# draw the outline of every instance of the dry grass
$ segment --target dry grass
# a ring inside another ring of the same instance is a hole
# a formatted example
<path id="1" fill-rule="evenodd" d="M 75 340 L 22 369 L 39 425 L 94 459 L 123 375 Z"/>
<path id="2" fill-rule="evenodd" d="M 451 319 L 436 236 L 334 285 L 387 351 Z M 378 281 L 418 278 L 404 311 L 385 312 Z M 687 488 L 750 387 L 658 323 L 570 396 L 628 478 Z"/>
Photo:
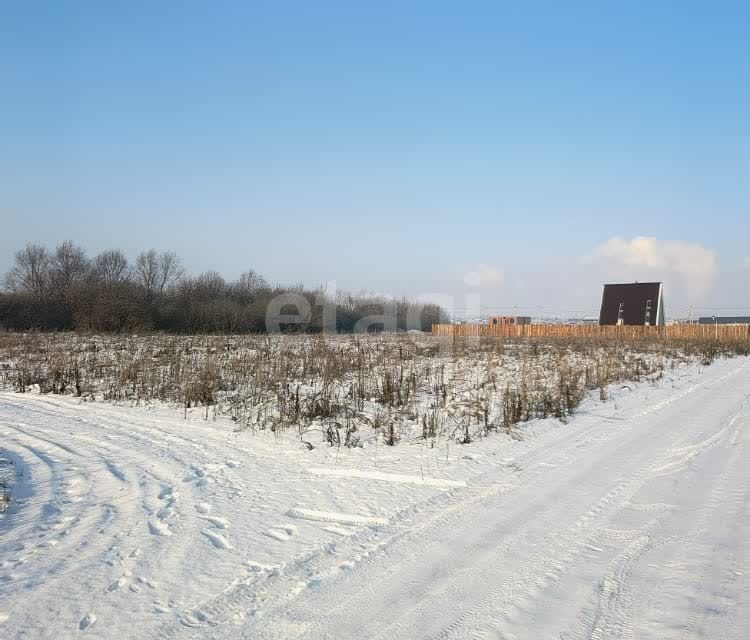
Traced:
<path id="1" fill-rule="evenodd" d="M 229 416 L 241 430 L 282 432 L 294 428 L 302 441 L 312 448 L 310 434 L 317 432 L 330 446 L 358 446 L 364 431 L 375 432 L 390 446 L 405 438 L 452 439 L 465 444 L 499 429 L 517 437 L 516 425 L 533 418 L 552 417 L 565 421 L 590 390 L 597 390 L 601 400 L 606 400 L 609 385 L 623 381 L 657 381 L 667 368 L 694 361 L 708 364 L 718 357 L 749 353 L 748 344 L 694 340 L 669 343 L 640 336 L 633 340 L 571 337 L 537 339 L 452 337 L 447 339 L 418 334 L 387 334 L 359 336 L 139 336 L 0 333 L 0 385 L 22 393 L 33 388 L 43 393 L 70 394 L 86 399 L 136 403 L 164 402 L 181 407 L 185 413 L 199 409 L 206 420 L 219 415 Z"/>
<path id="2" fill-rule="evenodd" d="M 1 455 L 0 456 L 0 514 L 5 513 L 6 512 L 11 501 L 11 491 L 12 481 L 15 476 L 15 470 L 9 460 Z"/>

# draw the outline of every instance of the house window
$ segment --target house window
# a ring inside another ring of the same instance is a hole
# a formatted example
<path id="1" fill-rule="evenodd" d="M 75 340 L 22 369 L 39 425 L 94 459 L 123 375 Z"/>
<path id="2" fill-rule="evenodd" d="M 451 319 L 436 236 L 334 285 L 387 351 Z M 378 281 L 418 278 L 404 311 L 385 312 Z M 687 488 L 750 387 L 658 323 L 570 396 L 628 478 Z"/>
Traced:
<path id="1" fill-rule="evenodd" d="M 620 326 L 624 325 L 624 302 L 620 302 L 619 306 L 618 313 L 617 325 Z"/>
<path id="2" fill-rule="evenodd" d="M 645 326 L 650 326 L 651 313 L 652 307 L 652 300 L 647 300 L 645 315 L 645 323 L 644 321 Z"/>

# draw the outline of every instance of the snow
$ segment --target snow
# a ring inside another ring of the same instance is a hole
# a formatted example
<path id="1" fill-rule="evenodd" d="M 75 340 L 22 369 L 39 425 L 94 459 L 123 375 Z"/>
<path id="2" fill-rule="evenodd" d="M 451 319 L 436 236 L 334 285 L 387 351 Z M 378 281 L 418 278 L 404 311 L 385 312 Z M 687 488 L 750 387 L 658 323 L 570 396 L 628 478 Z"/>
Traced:
<path id="1" fill-rule="evenodd" d="M 0 392 L 0 455 L 14 471 L 13 502 L 0 519 L 0 638 L 616 638 L 744 638 L 750 636 L 750 514 L 746 507 L 750 498 L 750 359 L 733 358 L 705 367 L 680 364 L 657 381 L 612 386 L 607 404 L 591 395 L 567 424 L 548 418 L 519 426 L 520 439 L 499 432 L 470 443 L 412 441 L 393 446 L 303 448 L 294 433 L 236 431 L 229 419 L 203 420 L 201 410 L 187 417 L 171 406 L 119 406 L 62 396 Z"/>
<path id="2" fill-rule="evenodd" d="M 377 518 L 358 515 L 330 512 L 299 508 L 291 508 L 288 513 L 290 517 L 321 522 L 328 522 L 347 525 L 384 525 L 388 524 L 387 518 Z"/>
<path id="3" fill-rule="evenodd" d="M 420 485 L 435 487 L 466 487 L 465 481 L 443 479 L 412 475 L 388 473 L 373 471 L 366 471 L 354 469 L 338 468 L 324 469 L 326 468 L 312 468 L 308 470 L 313 474 L 334 476 L 341 478 L 353 478 L 368 479 L 381 482 Z"/>

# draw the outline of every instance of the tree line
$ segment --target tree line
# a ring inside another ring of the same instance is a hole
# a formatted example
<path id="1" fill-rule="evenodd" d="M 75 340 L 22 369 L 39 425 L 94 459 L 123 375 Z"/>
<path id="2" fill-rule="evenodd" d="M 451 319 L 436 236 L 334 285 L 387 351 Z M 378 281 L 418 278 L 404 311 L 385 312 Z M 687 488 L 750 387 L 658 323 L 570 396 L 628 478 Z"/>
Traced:
<path id="1" fill-rule="evenodd" d="M 332 294 L 322 289 L 307 289 L 301 285 L 291 286 L 271 285 L 255 271 L 249 270 L 235 280 L 227 280 L 218 272 L 210 271 L 193 276 L 186 273 L 178 256 L 174 252 L 151 249 L 139 253 L 132 264 L 122 249 L 108 249 L 91 258 L 85 250 L 71 241 L 65 241 L 52 250 L 41 244 L 31 243 L 15 253 L 13 266 L 6 275 L 0 297 L 0 327 L 9 330 L 69 330 L 114 332 L 159 331 L 182 333 L 261 333 L 273 331 L 319 332 L 324 331 L 346 332 L 397 329 L 429 330 L 432 324 L 447 321 L 446 313 L 438 305 L 365 295 Z"/>

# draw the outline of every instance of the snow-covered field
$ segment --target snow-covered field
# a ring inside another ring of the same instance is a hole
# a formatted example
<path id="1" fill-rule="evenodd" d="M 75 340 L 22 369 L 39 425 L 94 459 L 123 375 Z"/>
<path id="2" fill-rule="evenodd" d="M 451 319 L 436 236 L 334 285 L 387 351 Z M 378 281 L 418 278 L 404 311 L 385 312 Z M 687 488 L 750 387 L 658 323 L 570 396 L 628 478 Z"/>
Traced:
<path id="1" fill-rule="evenodd" d="M 566 424 L 552 417 L 516 425 L 512 432 L 482 429 L 481 415 L 472 425 L 470 444 L 461 444 L 450 430 L 431 438 L 416 437 L 423 423 L 417 418 L 395 446 L 385 446 L 383 432 L 360 437 L 360 446 L 329 446 L 315 419 L 307 431 L 250 428 L 228 412 L 178 408 L 168 401 L 106 403 L 69 395 L 0 392 L 0 456 L 12 470 L 13 500 L 0 521 L 0 638 L 694 638 L 744 638 L 750 635 L 750 516 L 746 507 L 750 490 L 750 360 L 738 356 L 705 367 L 696 362 L 665 366 L 647 381 L 608 386 L 606 403 L 593 390 Z M 454 416 L 474 391 L 471 384 L 455 399 Z"/>
<path id="2" fill-rule="evenodd" d="M 0 334 L 0 388 L 56 394 L 72 394 L 87 400 L 147 405 L 155 403 L 182 408 L 185 416 L 198 413 L 206 419 L 229 417 L 239 430 L 295 432 L 299 441 L 315 447 L 322 439 L 330 445 L 353 447 L 376 438 L 390 445 L 417 437 L 439 443 L 447 439 L 465 443 L 498 430 L 511 431 L 516 423 L 535 417 L 565 417 L 577 406 L 587 389 L 599 389 L 601 395 L 608 384 L 624 380 L 657 380 L 665 369 L 687 361 L 712 360 L 716 354 L 710 345 L 667 345 L 658 341 L 633 344 L 623 342 L 597 343 L 558 340 L 546 343 L 518 340 L 439 339 L 421 334 L 298 336 L 94 336 L 70 334 Z"/>

